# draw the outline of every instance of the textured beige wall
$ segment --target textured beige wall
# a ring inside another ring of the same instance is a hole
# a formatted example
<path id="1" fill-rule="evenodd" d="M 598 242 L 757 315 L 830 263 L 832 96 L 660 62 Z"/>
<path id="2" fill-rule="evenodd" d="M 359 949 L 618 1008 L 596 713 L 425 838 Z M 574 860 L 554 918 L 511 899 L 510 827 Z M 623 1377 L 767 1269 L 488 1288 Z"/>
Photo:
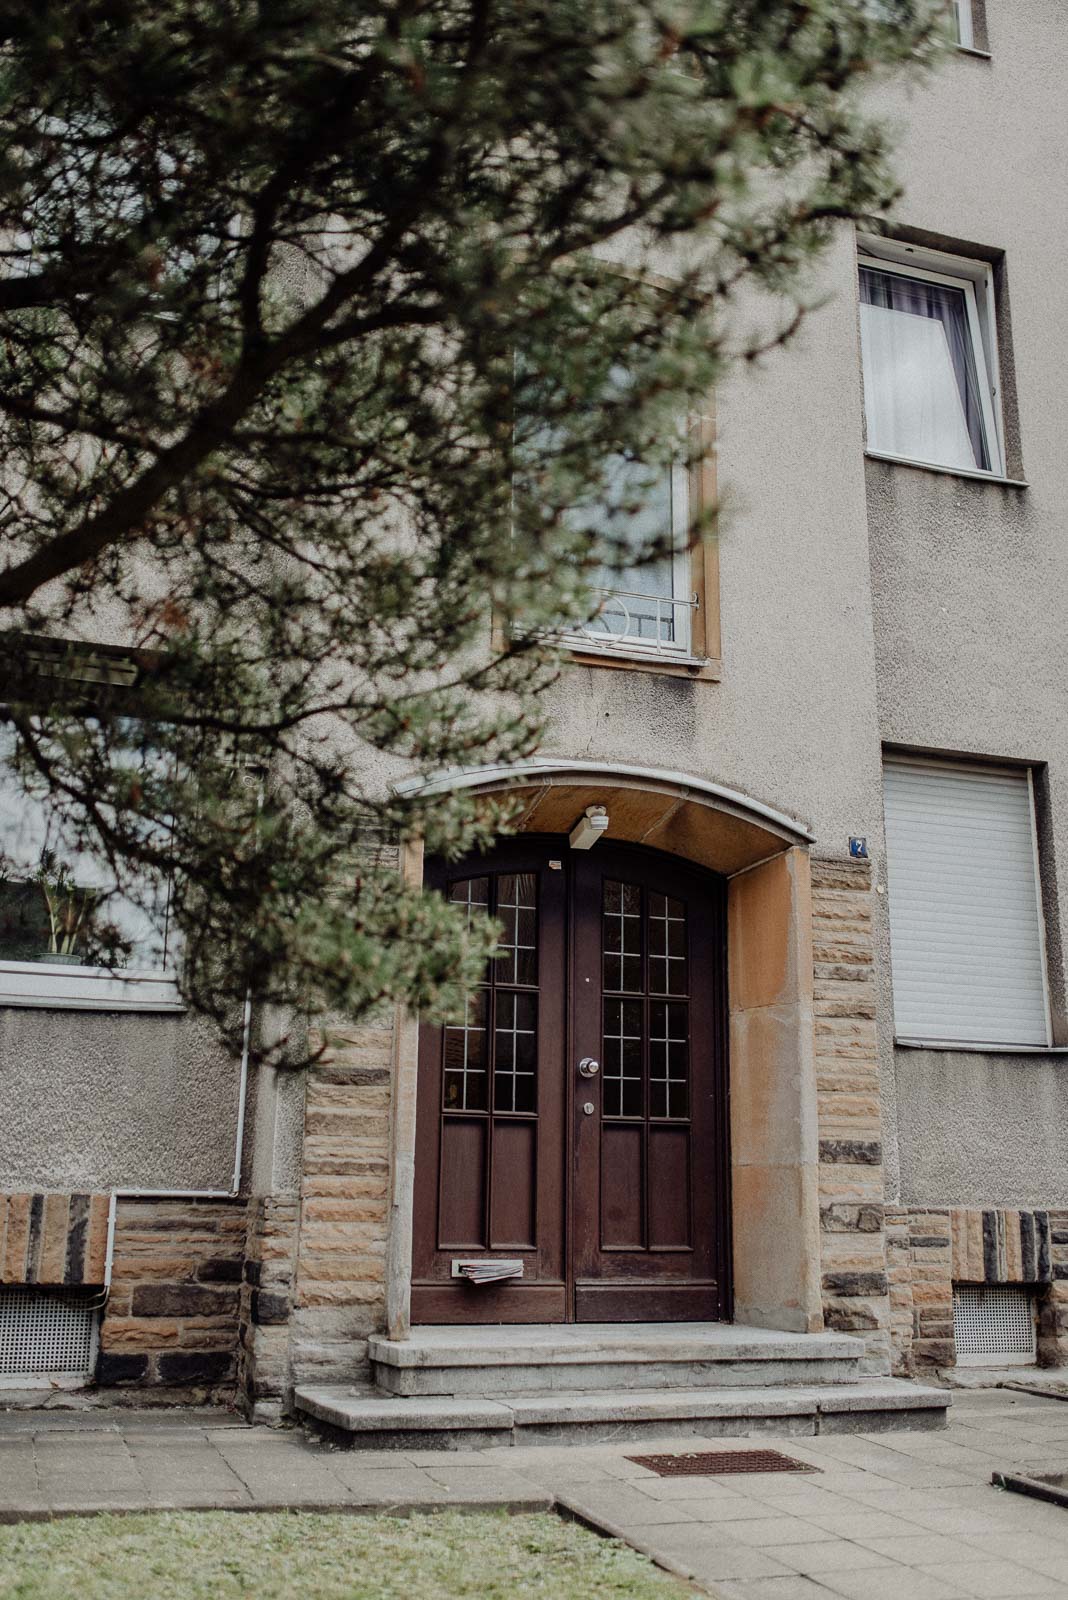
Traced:
<path id="1" fill-rule="evenodd" d="M 117 1187 L 229 1188 L 233 1171 L 240 1065 L 221 1048 L 212 1023 L 185 1016 L 0 1008 L 0 1189 L 108 1190 Z"/>
<path id="2" fill-rule="evenodd" d="M 1060 1042 L 1065 1042 L 1062 928 L 1068 927 L 1068 541 L 1068 459 L 1064 450 L 1065 374 L 1068 369 L 1068 279 L 1063 266 L 1068 174 L 1068 10 L 1061 0 L 986 0 L 991 60 L 955 54 L 931 89 L 897 102 L 906 193 L 897 211 L 910 228 L 1004 253 L 1004 281 L 1011 318 L 1011 363 L 1002 372 L 1011 469 L 1030 484 L 1019 490 L 875 462 L 867 464 L 869 527 L 880 731 L 886 741 L 919 748 L 1048 763 L 1044 787 L 1043 879 L 1054 1009 Z M 888 1190 L 907 1205 L 1068 1205 L 1064 1139 L 1068 1118 L 1068 1059 L 894 1050 L 886 897 L 879 902 L 879 1010 Z"/>

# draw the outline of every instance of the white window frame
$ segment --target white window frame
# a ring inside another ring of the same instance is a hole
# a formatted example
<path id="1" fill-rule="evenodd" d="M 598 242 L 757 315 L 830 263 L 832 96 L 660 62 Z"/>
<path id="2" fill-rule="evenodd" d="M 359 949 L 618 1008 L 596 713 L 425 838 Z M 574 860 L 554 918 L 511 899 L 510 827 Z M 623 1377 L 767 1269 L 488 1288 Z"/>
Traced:
<path id="1" fill-rule="evenodd" d="M 584 624 L 565 630 L 560 637 L 564 644 L 577 651 L 615 657 L 694 663 L 692 616 L 698 602 L 693 582 L 692 555 L 689 546 L 690 514 L 690 472 L 684 464 L 676 462 L 671 469 L 672 593 L 670 599 L 624 588 L 625 574 L 619 573 L 620 583 L 608 589 L 593 591 L 603 594 L 606 608 L 605 622 L 609 632 Z M 658 603 L 658 623 L 669 611 L 675 637 L 669 641 L 628 637 L 629 614 L 626 603 L 630 599 Z M 622 623 L 622 632 L 613 628 L 614 618 L 618 615 Z"/>
<path id="2" fill-rule="evenodd" d="M 162 968 L 138 968 L 117 970 L 107 967 L 60 962 L 37 961 L 27 962 L 0 958 L 0 1007 L 124 1011 L 183 1012 L 187 1009 L 179 990 L 177 967 L 172 961 Z M 174 937 L 168 892 L 168 945 Z"/>
<path id="3" fill-rule="evenodd" d="M 984 425 L 991 464 L 989 469 L 974 467 L 964 468 L 889 452 L 869 444 L 866 453 L 879 459 L 903 461 L 956 475 L 1001 480 L 1006 477 L 1000 396 L 1001 389 L 996 330 L 996 309 L 992 268 L 986 262 L 914 246 L 893 239 L 861 234 L 857 238 L 859 295 L 859 270 L 860 266 L 957 288 L 964 292 Z"/>
<path id="4" fill-rule="evenodd" d="M 952 9 L 957 23 L 957 43 L 960 48 L 969 50 L 974 49 L 974 23 L 971 0 L 951 0 Z"/>
<path id="5" fill-rule="evenodd" d="M 169 969 L 124 971 L 121 975 L 107 968 L 31 962 L 0 961 L 0 1007 L 31 1007 L 53 1009 L 124 1011 L 183 1012 L 187 1009 L 180 995 L 176 975 Z"/>
<path id="6" fill-rule="evenodd" d="M 883 751 L 884 777 L 886 764 L 908 765 L 929 770 L 933 768 L 955 774 L 967 773 L 994 776 L 1026 777 L 1029 806 L 1033 884 L 1035 897 L 1043 995 L 1046 1044 L 1020 1044 L 1009 1041 L 962 1041 L 898 1034 L 895 1026 L 894 1044 L 901 1046 L 955 1051 L 1007 1054 L 1048 1053 L 1056 1049 L 1053 1033 L 1045 914 L 1043 902 L 1033 767 L 994 762 L 958 760 L 945 760 L 891 748 Z M 892 985 L 893 954 L 891 945 L 891 981 Z"/>

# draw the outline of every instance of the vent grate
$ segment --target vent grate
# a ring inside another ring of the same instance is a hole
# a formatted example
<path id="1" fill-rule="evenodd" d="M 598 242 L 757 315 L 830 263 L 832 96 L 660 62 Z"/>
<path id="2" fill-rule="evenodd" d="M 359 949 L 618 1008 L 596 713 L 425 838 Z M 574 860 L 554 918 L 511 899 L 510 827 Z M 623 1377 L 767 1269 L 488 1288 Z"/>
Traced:
<path id="1" fill-rule="evenodd" d="M 958 1286 L 954 1286 L 954 1330 L 958 1365 L 985 1365 L 993 1364 L 1030 1365 L 1036 1361 L 1036 1328 L 1033 1296 L 1025 1289 L 1005 1286 Z"/>
<path id="2" fill-rule="evenodd" d="M 97 1290 L 59 1289 L 53 1290 L 24 1286 L 0 1286 L 0 1376 L 65 1375 L 87 1375 L 92 1368 L 95 1359 L 98 1312 L 100 1294 Z"/>
<path id="3" fill-rule="evenodd" d="M 629 1461 L 643 1466 L 662 1477 L 774 1472 L 818 1472 L 822 1470 L 809 1463 L 792 1458 L 774 1450 L 744 1450 L 627 1457 Z"/>

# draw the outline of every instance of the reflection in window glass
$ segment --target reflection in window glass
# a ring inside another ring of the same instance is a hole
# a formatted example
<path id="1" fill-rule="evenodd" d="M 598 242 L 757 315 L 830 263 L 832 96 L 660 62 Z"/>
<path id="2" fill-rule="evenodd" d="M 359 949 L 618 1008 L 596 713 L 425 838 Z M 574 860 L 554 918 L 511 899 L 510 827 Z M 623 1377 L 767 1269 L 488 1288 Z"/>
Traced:
<path id="1" fill-rule="evenodd" d="M 649 969 L 649 989 L 652 994 L 684 995 L 688 990 L 686 952 L 686 925 L 685 908 L 682 902 L 658 893 L 650 893 L 648 913 Z"/>
<path id="2" fill-rule="evenodd" d="M 533 1112 L 536 1108 L 536 1031 L 537 1001 L 535 995 L 498 990 L 496 1001 L 494 1084 L 494 1107 L 496 1111 Z"/>
<path id="3" fill-rule="evenodd" d="M 489 993 L 485 988 L 467 996 L 465 1020 L 462 1024 L 447 1026 L 444 1031 L 444 1102 L 447 1110 L 487 1110 L 487 1021 Z"/>
<path id="4" fill-rule="evenodd" d="M 641 1001 L 605 998 L 603 1020 L 602 1115 L 606 1117 L 641 1117 L 643 1113 L 642 1070 L 642 1054 L 643 1034 Z"/>
<path id="5" fill-rule="evenodd" d="M 607 880 L 604 885 L 603 904 L 603 987 L 606 992 L 641 991 L 641 894 L 638 886 Z"/>
<path id="6" fill-rule="evenodd" d="M 70 828 L 42 798 L 28 795 L 10 763 L 16 746 L 13 729 L 0 729 L 0 960 L 134 971 L 165 970 L 173 961 L 173 933 L 169 926 L 169 890 L 141 885 L 138 904 L 120 893 L 110 879 L 106 865 L 83 851 Z"/>
<path id="7" fill-rule="evenodd" d="M 650 1116 L 656 1118 L 686 1118 L 689 1114 L 688 1006 L 684 1003 L 653 1002 L 650 1007 L 650 1029 L 649 1064 L 650 1082 Z"/>
<path id="8" fill-rule="evenodd" d="M 534 985 L 537 981 L 536 944 L 536 875 L 532 873 L 501 874 L 497 881 L 497 898 L 496 915 L 503 927 L 497 950 L 495 976 L 498 983 L 525 985 Z"/>

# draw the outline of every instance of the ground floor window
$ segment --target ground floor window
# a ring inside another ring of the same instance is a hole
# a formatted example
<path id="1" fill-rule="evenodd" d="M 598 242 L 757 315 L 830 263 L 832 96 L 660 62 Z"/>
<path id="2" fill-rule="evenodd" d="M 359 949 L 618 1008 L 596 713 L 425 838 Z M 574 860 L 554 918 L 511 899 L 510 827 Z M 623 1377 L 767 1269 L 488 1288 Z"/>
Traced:
<path id="1" fill-rule="evenodd" d="M 884 771 L 887 868 L 896 1036 L 903 1043 L 984 1045 L 990 1047 L 1049 1047 L 1051 1038 L 1032 775 L 1029 768 L 937 761 L 894 754 L 886 758 Z"/>

